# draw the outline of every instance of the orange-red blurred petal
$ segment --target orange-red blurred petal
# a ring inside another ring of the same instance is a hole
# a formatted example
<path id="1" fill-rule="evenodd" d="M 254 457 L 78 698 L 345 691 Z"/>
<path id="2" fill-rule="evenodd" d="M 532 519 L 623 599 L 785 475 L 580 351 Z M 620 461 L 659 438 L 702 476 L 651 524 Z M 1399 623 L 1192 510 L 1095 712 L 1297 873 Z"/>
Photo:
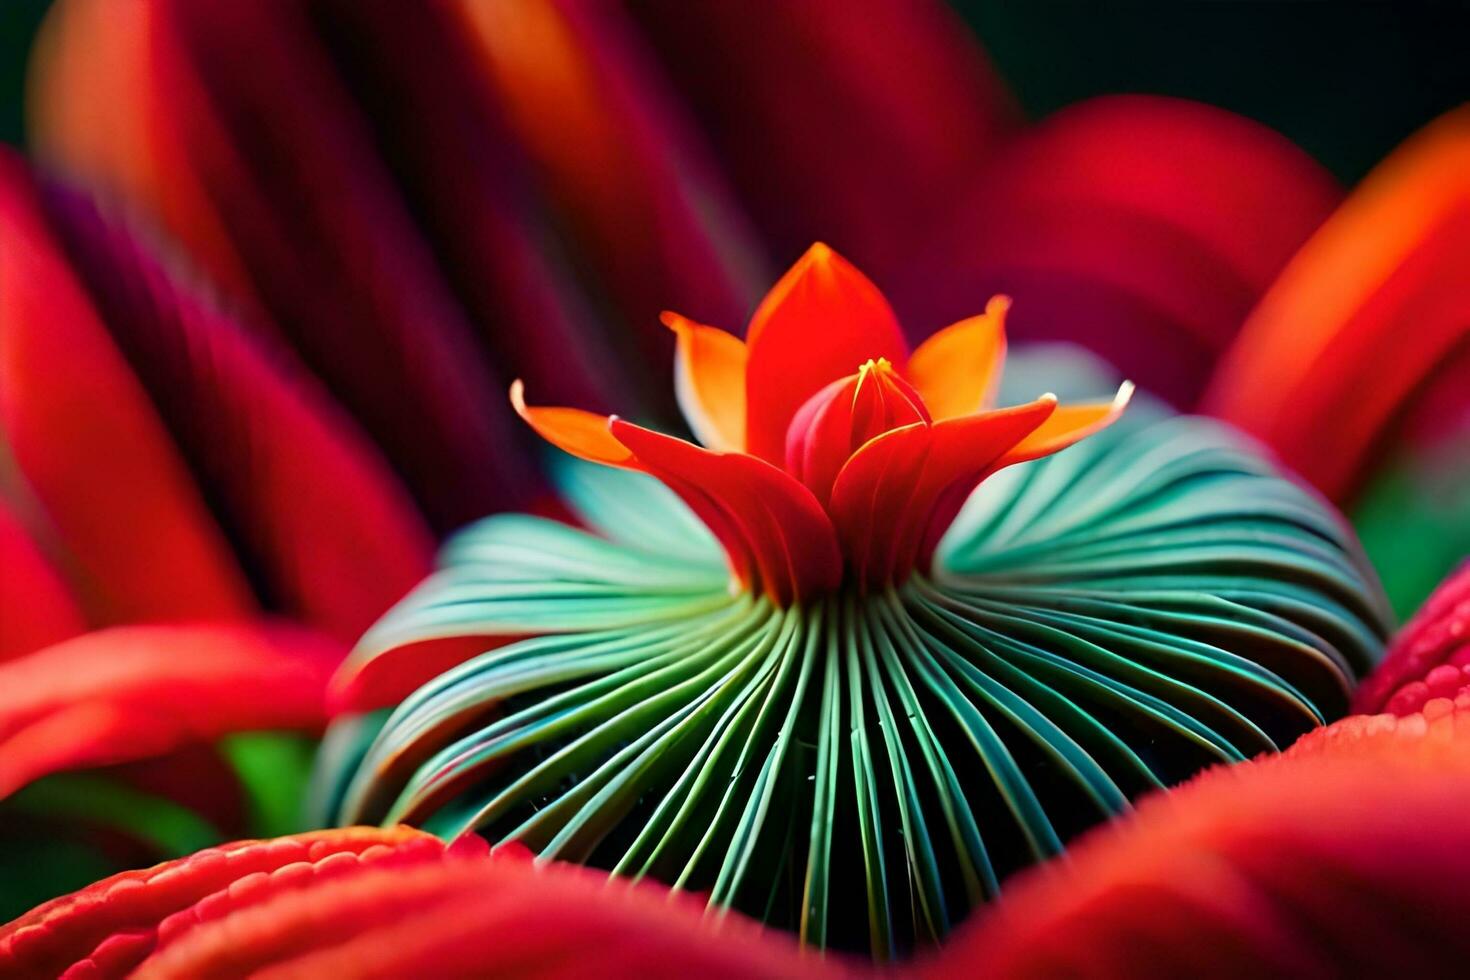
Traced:
<path id="1" fill-rule="evenodd" d="M 836 958 L 801 954 L 793 937 L 770 933 L 737 916 L 705 916 L 703 904 L 650 883 L 631 884 L 583 868 L 498 857 L 422 863 L 414 867 L 368 871 L 272 897 L 200 927 L 162 949 L 137 973 L 140 978 L 223 976 L 482 976 L 573 977 L 593 972 L 606 977 L 686 976 L 744 978 L 767 977 L 831 977 L 857 974 L 859 969 Z"/>
<path id="2" fill-rule="evenodd" d="M 747 312 L 763 273 L 761 254 L 681 105 L 669 96 L 669 89 L 621 5 L 574 3 L 504 3 L 499 0 L 471 0 L 449 6 L 480 69 L 481 91 L 502 106 L 513 133 L 526 148 L 582 262 L 621 314 L 625 335 L 638 339 L 645 363 L 665 365 L 672 345 L 655 320 L 659 311 L 673 306 L 709 322 L 734 322 Z"/>
<path id="3" fill-rule="evenodd" d="M 76 635 L 86 629 L 82 613 L 64 580 L 10 508 L 0 498 L 0 661 L 4 661 Z"/>
<path id="4" fill-rule="evenodd" d="M 975 413 L 992 406 L 1001 376 L 1006 350 L 1004 323 L 1010 300 L 999 296 L 988 301 L 985 313 L 958 322 L 936 332 L 917 347 L 910 358 L 907 374 L 934 419 L 941 420 Z"/>
<path id="5" fill-rule="evenodd" d="M 346 650 L 320 634 L 281 625 L 175 625 L 115 627 L 82 635 L 0 665 L 0 798 L 42 776 L 66 769 L 106 765 L 160 755 L 183 746 L 247 729 L 314 729 L 325 720 L 324 694 L 329 677 Z"/>
<path id="6" fill-rule="evenodd" d="M 948 322 L 970 314 L 998 292 L 1016 300 L 1006 326 L 1011 341 L 1064 340 L 1089 346 L 1142 386 L 1183 406 L 1192 405 L 1217 357 L 1273 277 L 1339 201 L 1342 193 L 1328 173 L 1297 146 L 1259 124 L 1205 104 L 1153 96 L 1106 96 L 1069 106 L 1032 127 L 1000 152 L 992 165 L 974 171 L 970 194 L 957 197 L 949 230 L 934 235 L 932 247 L 916 251 L 902 287 L 888 290 L 910 326 Z"/>
<path id="7" fill-rule="evenodd" d="M 790 255 L 817 238 L 826 239 L 866 270 L 882 276 L 913 251 L 1020 121 L 1005 87 L 966 24 L 943 0 L 844 0 L 840 2 L 640 0 L 627 6 L 671 77 L 671 88 L 691 102 L 743 199 L 778 255 Z"/>
<path id="8" fill-rule="evenodd" d="M 609 417 L 578 409 L 559 407 L 530 407 L 525 403 L 523 383 L 518 380 L 511 385 L 510 398 L 516 412 L 546 441 L 568 453 L 584 460 L 616 466 L 628 466 L 632 464 L 632 453 L 611 434 Z"/>
<path id="9" fill-rule="evenodd" d="M 1413 398 L 1449 360 L 1470 356 L 1470 290 L 1465 259 L 1470 253 L 1470 106 L 1446 114 L 1413 137 L 1368 176 L 1345 203 L 1300 250 L 1250 316 L 1213 381 L 1203 407 L 1265 440 L 1294 468 L 1332 498 L 1342 500 L 1354 490 L 1373 451 L 1412 404 Z"/>
<path id="10" fill-rule="evenodd" d="M 901 375 L 907 367 L 907 346 L 890 305 L 874 284 L 855 267 L 823 243 L 814 244 L 770 290 L 753 315 L 745 341 L 750 354 L 747 369 L 747 451 L 779 466 L 784 459 L 787 429 L 798 408 L 812 395 L 835 379 L 850 375 L 869 359 L 886 358 Z"/>
<path id="11" fill-rule="evenodd" d="M 139 964 L 159 943 L 175 939 L 247 905 L 373 867 L 396 867 L 441 856 L 445 846 L 435 837 L 404 826 L 386 829 L 356 827 L 318 831 L 270 840 L 237 841 L 145 869 L 117 874 L 72 894 L 50 901 L 0 928 L 0 975 L 21 977 L 66 976 L 121 977 Z"/>
<path id="12" fill-rule="evenodd" d="M 675 383 L 679 405 L 694 434 L 708 448 L 721 452 L 744 451 L 746 443 L 746 370 L 748 355 L 745 343 L 739 338 L 722 330 L 696 323 L 675 313 L 665 311 L 661 320 L 676 334 Z"/>
<path id="13" fill-rule="evenodd" d="M 1397 715 L 1412 714 L 1433 698 L 1453 698 L 1470 686 L 1470 562 L 1442 583 L 1396 636 L 1380 664 L 1355 692 L 1354 709 L 1361 712 L 1387 711 Z"/>
<path id="14" fill-rule="evenodd" d="M 40 212 L 33 183 L 16 157 L 0 154 L 0 425 L 19 476 L 66 551 L 76 590 L 92 625 L 186 616 L 220 618 L 247 615 L 255 605 L 242 574 L 169 435 L 62 255 Z"/>

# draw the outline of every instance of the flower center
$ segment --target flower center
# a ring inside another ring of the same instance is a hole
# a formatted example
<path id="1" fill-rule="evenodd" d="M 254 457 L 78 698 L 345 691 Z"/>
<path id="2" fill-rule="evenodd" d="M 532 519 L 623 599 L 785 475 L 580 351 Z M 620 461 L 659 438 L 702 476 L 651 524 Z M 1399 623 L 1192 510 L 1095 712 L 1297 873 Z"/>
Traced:
<path id="1" fill-rule="evenodd" d="M 893 429 L 918 423 L 929 424 L 932 420 L 918 391 L 898 374 L 886 358 L 869 359 L 854 373 L 830 383 L 808 399 L 793 417 L 786 434 L 785 469 L 809 487 L 824 506 L 828 503 L 834 482 L 843 466 L 866 442 Z"/>

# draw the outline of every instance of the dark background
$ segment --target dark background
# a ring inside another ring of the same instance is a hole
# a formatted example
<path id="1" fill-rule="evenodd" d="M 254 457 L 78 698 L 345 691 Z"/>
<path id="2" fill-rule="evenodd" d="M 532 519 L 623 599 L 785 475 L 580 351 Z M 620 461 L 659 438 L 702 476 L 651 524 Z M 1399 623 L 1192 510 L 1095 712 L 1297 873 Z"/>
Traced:
<path id="1" fill-rule="evenodd" d="M 1353 182 L 1405 136 L 1441 112 L 1470 98 L 1470 0 L 1437 3 L 1418 0 L 1373 3 L 1225 0 L 1128 2 L 1091 0 L 956 0 L 955 4 L 981 38 L 1029 114 L 1040 115 L 1087 96 L 1107 92 L 1148 92 L 1185 96 L 1228 108 L 1266 123 L 1292 138 L 1347 182 Z M 49 0 L 0 0 L 0 140 L 17 144 L 23 141 L 22 96 L 26 50 Z M 790 0 L 794 2 L 838 2 L 842 0 Z M 690 0 L 694 2 L 739 2 L 735 0 Z"/>

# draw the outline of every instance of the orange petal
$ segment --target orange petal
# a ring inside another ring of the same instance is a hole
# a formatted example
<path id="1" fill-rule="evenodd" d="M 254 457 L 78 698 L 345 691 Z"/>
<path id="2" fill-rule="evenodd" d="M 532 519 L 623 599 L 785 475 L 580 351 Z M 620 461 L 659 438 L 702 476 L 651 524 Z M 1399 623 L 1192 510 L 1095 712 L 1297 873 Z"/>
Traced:
<path id="1" fill-rule="evenodd" d="M 1051 416 L 999 460 L 995 467 L 999 468 L 1053 454 L 1110 425 L 1120 416 L 1130 402 L 1134 389 L 1132 382 L 1124 382 L 1111 402 L 1088 403 L 1058 406 Z"/>
<path id="2" fill-rule="evenodd" d="M 564 451 L 581 459 L 613 466 L 633 468 L 632 453 L 611 434 L 609 417 L 578 409 L 559 407 L 528 407 L 524 400 L 523 383 L 518 379 L 510 387 L 510 399 L 516 411 L 542 438 Z"/>
<path id="3" fill-rule="evenodd" d="M 910 360 L 907 373 L 934 419 L 941 420 L 975 413 L 993 404 L 1005 357 L 1006 345 L 1004 326 L 1006 313 L 1010 306 L 1009 298 L 998 296 L 989 301 L 984 314 L 968 318 L 936 332 L 915 350 Z"/>
<path id="4" fill-rule="evenodd" d="M 172 941 L 204 923 L 220 919 L 244 905 L 265 901 L 281 893 L 330 880 L 359 869 L 437 859 L 446 849 L 434 836 L 407 827 L 379 828 L 357 827 L 317 831 L 270 840 L 239 840 L 148 868 L 116 874 L 70 895 L 46 903 L 0 928 L 0 975 L 57 976 L 70 969 L 87 976 L 122 977 L 146 957 L 159 941 Z"/>
<path id="5" fill-rule="evenodd" d="M 1375 447 L 1384 443 L 1394 422 L 1412 405 L 1413 397 L 1470 336 L 1470 297 L 1465 258 L 1470 252 L 1470 107 L 1462 107 L 1436 120 L 1382 163 L 1299 251 L 1254 310 L 1220 366 L 1202 405 L 1271 445 L 1288 464 L 1329 496 L 1340 501 L 1352 492 Z"/>
<path id="6" fill-rule="evenodd" d="M 891 307 L 872 281 L 827 246 L 818 242 L 768 292 L 751 320 L 746 342 L 750 354 L 747 375 L 747 451 L 779 465 L 783 462 L 787 427 L 799 407 L 826 384 L 850 374 L 868 359 L 886 358 L 901 375 L 906 371 L 907 347 Z"/>
<path id="7" fill-rule="evenodd" d="M 677 335 L 675 370 L 676 392 L 681 410 L 697 438 L 708 448 L 718 451 L 743 451 L 746 443 L 746 378 L 747 348 L 742 340 L 722 330 L 696 323 L 676 313 L 664 312 L 660 320 Z"/>
<path id="8" fill-rule="evenodd" d="M 330 675 L 346 650 L 321 635 L 301 629 L 277 626 L 213 625 L 123 626 L 85 634 L 0 665 L 0 798 L 51 772 L 123 762 L 153 756 L 240 730 L 316 728 L 324 722 L 324 693 Z"/>

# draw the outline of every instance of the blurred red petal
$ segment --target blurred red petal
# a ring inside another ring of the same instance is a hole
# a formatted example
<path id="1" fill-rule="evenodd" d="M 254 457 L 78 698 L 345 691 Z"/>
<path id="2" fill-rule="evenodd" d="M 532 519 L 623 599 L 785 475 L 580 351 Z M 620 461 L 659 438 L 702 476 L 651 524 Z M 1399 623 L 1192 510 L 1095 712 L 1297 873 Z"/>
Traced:
<path id="1" fill-rule="evenodd" d="M 4 501 L 0 499 L 0 573 L 0 661 L 4 661 L 76 635 L 86 629 L 82 613 L 64 580 Z"/>
<path id="2" fill-rule="evenodd" d="M 1415 397 L 1458 361 L 1453 408 L 1464 424 L 1466 367 L 1470 367 L 1470 296 L 1465 257 L 1470 254 L 1470 106 L 1448 113 L 1410 139 L 1371 174 L 1322 228 L 1303 246 L 1253 312 L 1215 378 L 1203 407 L 1265 440 L 1290 465 L 1335 500 L 1348 497 L 1398 421 L 1412 410 Z"/>
<path id="3" fill-rule="evenodd" d="M 911 326 L 949 322 L 974 313 L 996 292 L 1014 297 L 1007 327 L 1012 341 L 1067 340 L 1083 343 L 1107 357 L 1128 377 L 1181 405 L 1191 405 L 1216 358 L 1279 269 L 1338 202 L 1341 193 L 1326 171 L 1278 134 L 1241 117 L 1202 104 L 1153 96 L 1107 96 L 1066 108 L 1030 129 L 974 176 L 971 193 L 957 207 L 950 231 L 935 237 L 935 247 L 917 253 L 899 304 Z M 934 269 L 943 269 L 950 287 L 936 289 Z"/>
<path id="4" fill-rule="evenodd" d="M 177 281 L 122 228 L 104 221 L 88 201 L 59 187 L 45 196 L 49 213 L 119 348 L 151 396 L 172 436 L 191 464 L 204 493 L 273 607 L 350 642 L 428 572 L 433 541 L 408 496 L 372 445 L 288 353 L 246 333 L 204 296 Z"/>
<path id="5" fill-rule="evenodd" d="M 237 731 L 263 729 L 315 729 L 325 720 L 324 694 L 329 677 L 346 650 L 324 637 L 298 628 L 273 625 L 180 625 L 118 627 L 89 633 L 0 665 L 0 791 L 0 798 L 51 772 L 138 760 Z"/>
<path id="6" fill-rule="evenodd" d="M 628 7 L 669 73 L 675 89 L 691 101 L 777 254 L 794 254 L 812 240 L 826 239 L 874 274 L 884 273 L 914 248 L 1018 121 L 1004 90 L 972 35 L 954 12 L 936 0 L 850 0 L 844 3 L 794 3 L 778 0 L 737 3 L 640 0 Z"/>
<path id="7" fill-rule="evenodd" d="M 506 4 L 493 0 L 453 4 L 482 69 L 483 90 L 501 103 L 514 131 L 532 157 L 582 263 L 619 312 L 629 336 L 636 337 L 645 363 L 665 365 L 673 348 L 670 336 L 657 325 L 657 313 L 670 306 L 710 323 L 734 323 L 746 314 L 764 270 L 759 250 L 731 202 L 695 132 L 619 5 L 575 3 Z"/>
<path id="8" fill-rule="evenodd" d="M 445 848 L 436 837 L 405 827 L 387 829 L 355 828 L 319 831 L 271 840 L 238 841 L 142 870 L 119 873 L 75 893 L 47 903 L 0 928 L 0 972 L 7 976 L 71 976 L 112 977 L 125 975 L 148 955 L 159 941 L 175 940 L 197 927 L 229 915 L 238 908 L 374 865 L 398 865 L 437 858 Z"/>
<path id="9" fill-rule="evenodd" d="M 864 274 L 821 242 L 812 246 L 769 291 L 752 317 L 746 339 L 748 358 L 746 373 L 747 452 L 780 466 L 784 459 L 788 426 L 799 408 L 816 392 L 835 379 L 853 374 L 867 359 L 886 358 L 901 375 L 908 360 L 907 346 L 888 301 Z"/>
<path id="10" fill-rule="evenodd" d="M 1354 709 L 1361 712 L 1389 711 L 1397 715 L 1413 714 L 1432 698 L 1453 698 L 1470 685 L 1470 562 L 1442 583 L 1397 635 L 1380 664 L 1355 692 Z"/>
<path id="11" fill-rule="evenodd" d="M 526 498 L 534 481 L 531 465 L 516 453 L 489 454 L 485 446 L 515 446 L 520 438 L 500 400 L 501 382 L 489 371 L 476 335 L 390 166 L 379 154 L 372 118 L 362 111 L 306 10 L 290 5 L 234 5 L 206 10 L 190 2 L 152 4 L 146 22 L 129 33 L 99 29 L 66 36 L 69 19 L 61 14 L 36 79 L 38 105 L 63 104 L 37 130 L 60 165 L 110 187 L 129 152 L 149 158 L 136 168 L 156 183 L 136 201 L 156 201 L 169 194 L 174 167 L 202 187 L 248 277 L 248 288 L 272 322 L 385 450 L 441 529 Z M 149 139 L 129 131 L 127 114 L 94 139 L 110 149 L 87 156 L 73 147 L 91 142 L 68 134 L 88 117 L 69 102 L 106 100 L 105 78 L 71 78 L 44 65 L 98 59 L 110 64 L 113 44 L 137 43 L 153 109 L 132 122 L 160 130 Z M 192 213 L 177 218 L 161 207 L 155 211 L 228 287 L 236 284 L 198 235 Z M 171 147 L 183 147 L 179 159 L 160 156 Z"/>
<path id="12" fill-rule="evenodd" d="M 138 972 L 140 978 L 219 976 L 504 976 L 573 977 L 592 973 L 608 977 L 690 976 L 709 977 L 820 977 L 854 975 L 859 970 L 834 957 L 801 954 L 793 937 L 768 933 L 737 915 L 705 916 L 703 904 L 650 883 L 629 884 L 580 867 L 498 858 L 438 862 L 397 870 L 372 870 L 273 897 L 199 927 L 158 951 Z"/>
<path id="13" fill-rule="evenodd" d="M 39 210 L 35 189 L 18 158 L 0 155 L 0 425 L 24 486 L 66 550 L 66 566 L 89 619 L 94 625 L 184 617 L 228 618 L 248 614 L 254 605 L 247 585 L 169 435 L 64 259 Z"/>
<path id="14" fill-rule="evenodd" d="M 994 910 L 963 930 L 926 965 L 928 974 L 1022 977 L 1305 976 L 1458 976 L 1470 951 L 1462 916 L 1470 905 L 1470 826 L 1464 819 L 1465 800 L 1470 798 L 1470 697 L 1458 710 L 1447 700 L 1431 712 L 1406 718 L 1355 716 L 1308 735 L 1285 754 L 1211 771 L 1168 793 L 1147 799 L 1133 815 L 1090 836 L 1070 851 L 1067 863 L 1049 865 L 1017 881 Z"/>

